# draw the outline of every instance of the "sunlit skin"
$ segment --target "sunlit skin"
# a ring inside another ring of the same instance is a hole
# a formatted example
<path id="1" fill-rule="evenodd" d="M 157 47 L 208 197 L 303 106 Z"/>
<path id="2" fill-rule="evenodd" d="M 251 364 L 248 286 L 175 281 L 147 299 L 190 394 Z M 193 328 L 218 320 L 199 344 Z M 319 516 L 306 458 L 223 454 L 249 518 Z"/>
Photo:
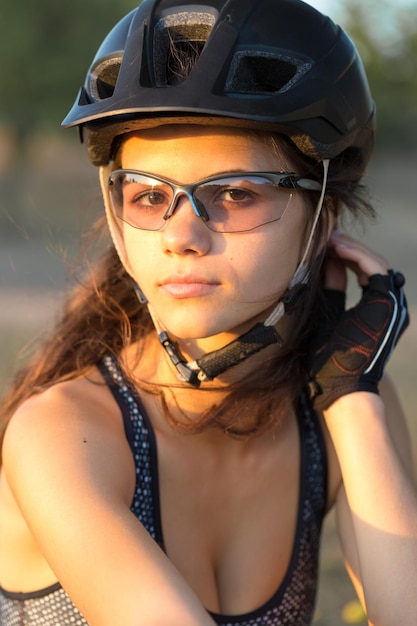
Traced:
<path id="1" fill-rule="evenodd" d="M 168 221 L 164 229 L 157 232 L 141 231 L 126 224 L 122 225 L 126 259 L 129 270 L 145 294 L 158 317 L 174 338 L 187 341 L 186 347 L 195 359 L 201 352 L 218 348 L 252 326 L 256 321 L 264 319 L 288 286 L 302 255 L 309 215 L 300 194 L 294 193 L 289 208 L 279 221 L 267 224 L 245 233 L 213 233 L 195 214 L 188 200 L 181 196 L 174 214 Z M 206 177 L 232 171 L 294 171 L 293 167 L 275 154 L 260 140 L 234 130 L 223 129 L 183 127 L 165 127 L 136 133 L 126 140 L 121 151 L 121 167 L 127 169 L 135 169 L 162 176 L 183 183 L 195 182 Z"/>

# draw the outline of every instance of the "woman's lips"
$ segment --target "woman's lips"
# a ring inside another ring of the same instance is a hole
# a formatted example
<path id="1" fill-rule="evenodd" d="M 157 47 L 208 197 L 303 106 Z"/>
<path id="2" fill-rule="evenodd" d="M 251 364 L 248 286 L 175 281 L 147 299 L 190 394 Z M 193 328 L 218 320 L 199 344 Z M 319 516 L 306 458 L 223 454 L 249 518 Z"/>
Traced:
<path id="1" fill-rule="evenodd" d="M 172 297 L 177 298 L 190 298 L 204 296 L 210 294 L 217 288 L 219 283 L 206 278 L 195 276 L 187 276 L 185 277 L 173 276 L 165 279 L 160 282 L 160 288 L 166 293 Z"/>

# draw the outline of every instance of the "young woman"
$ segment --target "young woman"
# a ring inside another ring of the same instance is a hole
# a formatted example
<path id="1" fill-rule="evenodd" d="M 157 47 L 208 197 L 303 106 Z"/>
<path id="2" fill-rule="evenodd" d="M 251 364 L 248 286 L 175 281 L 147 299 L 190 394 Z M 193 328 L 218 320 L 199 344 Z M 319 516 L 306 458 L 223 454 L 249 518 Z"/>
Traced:
<path id="1" fill-rule="evenodd" d="M 99 168 L 112 244 L 69 298 L 60 323 L 36 358 L 18 377 L 3 406 L 4 435 L 0 492 L 0 619 L 2 626 L 83 624 L 110 626 L 307 625 L 313 620 L 321 526 L 325 514 L 335 505 L 346 566 L 373 626 L 412 625 L 417 613 L 417 505 L 406 426 L 395 392 L 383 375 L 384 364 L 408 322 L 402 279 L 383 257 L 335 229 L 344 211 L 373 213 L 360 186 L 372 145 L 374 108 L 360 60 L 348 36 L 330 20 L 299 0 L 211 0 L 207 5 L 175 0 L 146 0 L 115 27 L 99 49 L 77 101 L 63 124 L 86 130 L 90 158 Z M 356 307 L 343 311 L 347 269 L 364 289 Z"/>

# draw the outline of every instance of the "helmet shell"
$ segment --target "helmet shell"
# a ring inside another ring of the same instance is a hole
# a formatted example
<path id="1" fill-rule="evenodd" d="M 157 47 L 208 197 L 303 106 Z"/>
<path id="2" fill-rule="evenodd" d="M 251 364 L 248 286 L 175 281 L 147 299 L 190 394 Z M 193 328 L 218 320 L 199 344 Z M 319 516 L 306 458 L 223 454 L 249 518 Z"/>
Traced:
<path id="1" fill-rule="evenodd" d="M 348 148 L 355 148 L 364 167 L 370 155 L 374 126 L 374 105 L 362 63 L 355 47 L 348 35 L 329 18 L 300 0 L 203 0 L 205 4 L 197 4 L 191 0 L 144 0 L 141 5 L 126 16 L 113 28 L 101 45 L 88 71 L 85 83 L 62 126 L 88 128 L 88 154 L 95 165 L 103 165 L 111 161 L 113 140 L 124 133 L 165 124 L 181 123 L 259 128 L 287 135 L 303 153 L 318 160 L 333 158 Z M 172 41 L 182 50 L 197 50 L 196 61 L 187 76 L 177 81 L 172 73 Z"/>

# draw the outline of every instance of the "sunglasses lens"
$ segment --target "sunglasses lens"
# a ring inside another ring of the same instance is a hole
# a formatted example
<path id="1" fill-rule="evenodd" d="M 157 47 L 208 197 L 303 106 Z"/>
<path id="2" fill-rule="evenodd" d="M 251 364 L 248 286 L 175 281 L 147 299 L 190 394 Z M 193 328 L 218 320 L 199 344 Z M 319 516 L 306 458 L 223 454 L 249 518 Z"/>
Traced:
<path id="1" fill-rule="evenodd" d="M 279 220 L 284 213 L 292 197 L 291 190 L 279 187 L 269 179 L 262 176 L 247 176 L 241 175 L 221 178 L 197 186 L 194 191 L 194 196 L 205 208 L 209 217 L 207 227 L 216 232 L 243 232 L 251 230 L 264 224 Z"/>
<path id="2" fill-rule="evenodd" d="M 110 179 L 110 196 L 114 213 L 119 218 L 136 228 L 146 230 L 160 230 L 165 224 L 164 217 L 170 206 L 174 196 L 174 192 L 170 185 L 159 180 L 139 173 L 126 171 L 118 171 Z"/>

